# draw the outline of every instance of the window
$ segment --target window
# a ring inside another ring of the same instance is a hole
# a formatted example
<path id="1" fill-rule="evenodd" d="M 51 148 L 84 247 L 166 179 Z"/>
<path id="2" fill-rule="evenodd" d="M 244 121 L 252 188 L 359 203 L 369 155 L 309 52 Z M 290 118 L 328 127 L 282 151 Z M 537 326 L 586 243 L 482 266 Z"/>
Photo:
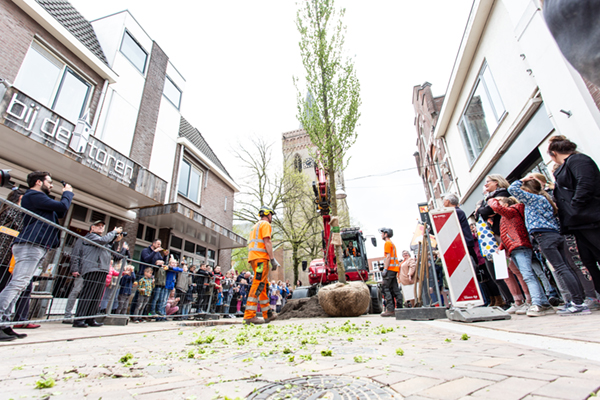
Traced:
<path id="1" fill-rule="evenodd" d="M 141 73 L 145 72 L 146 63 L 148 54 L 147 53 L 128 31 L 125 31 L 121 45 L 120 51 Z"/>
<path id="2" fill-rule="evenodd" d="M 302 160 L 300 155 L 299 154 L 295 154 L 294 159 L 294 170 L 297 172 L 302 172 Z"/>
<path id="3" fill-rule="evenodd" d="M 201 185 L 203 173 L 200 170 L 187 160 L 183 159 L 180 170 L 178 192 L 189 199 L 197 203 L 200 203 Z"/>
<path id="4" fill-rule="evenodd" d="M 213 250 L 209 249 L 208 252 L 208 263 L 209 265 L 214 267 L 216 265 L 215 260 L 216 252 Z"/>
<path id="5" fill-rule="evenodd" d="M 91 97 L 92 85 L 38 43 L 33 42 L 26 55 L 15 81 L 15 86 L 43 105 L 50 108 L 74 124 L 84 113 Z"/>
<path id="6" fill-rule="evenodd" d="M 171 247 L 174 247 L 180 249 L 182 248 L 182 238 L 172 235 L 171 238 Z"/>
<path id="7" fill-rule="evenodd" d="M 471 164 L 475 161 L 498 126 L 500 120 L 503 116 L 505 112 L 500 96 L 488 66 L 484 64 L 477 81 L 474 91 L 464 112 L 458 124 L 466 151 Z"/>
<path id="8" fill-rule="evenodd" d="M 144 240 L 148 242 L 153 242 L 156 238 L 156 229 L 149 226 L 147 226 L 146 229 L 145 236 Z"/>
<path id="9" fill-rule="evenodd" d="M 76 204 L 73 205 L 72 219 L 85 222 L 86 220 L 88 210 L 86 207 Z"/>
<path id="10" fill-rule="evenodd" d="M 206 257 L 206 248 L 202 246 L 198 245 L 197 247 L 196 245 L 196 255 L 202 258 L 203 261 Z"/>
<path id="11" fill-rule="evenodd" d="M 143 237 L 144 225 L 140 223 L 141 224 L 138 224 L 137 232 L 136 237 L 138 239 L 143 239 Z"/>
<path id="12" fill-rule="evenodd" d="M 192 242 L 186 240 L 185 243 L 185 251 L 191 253 L 195 253 L 195 244 Z"/>
<path id="13" fill-rule="evenodd" d="M 163 94 L 178 110 L 180 107 L 182 93 L 180 89 L 175 85 L 171 79 L 167 76 L 165 80 Z"/>

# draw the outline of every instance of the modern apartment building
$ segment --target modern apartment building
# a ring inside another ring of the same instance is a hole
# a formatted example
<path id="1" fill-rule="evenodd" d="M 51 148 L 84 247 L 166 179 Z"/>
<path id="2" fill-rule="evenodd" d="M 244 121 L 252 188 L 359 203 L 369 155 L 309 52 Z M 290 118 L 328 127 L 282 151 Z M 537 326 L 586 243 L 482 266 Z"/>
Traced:
<path id="1" fill-rule="evenodd" d="M 201 134 L 180 113 L 186 81 L 160 47 L 127 11 L 89 22 L 65 0 L 7 0 L 0 3 L 0 31 L 3 39 L 0 43 L 0 110 L 0 168 L 9 168 L 16 184 L 24 185 L 27 174 L 34 170 L 51 171 L 55 182 L 68 181 L 75 189 L 74 205 L 62 224 L 79 233 L 86 233 L 91 221 L 105 220 L 109 229 L 117 225 L 125 227 L 129 234 L 126 238 L 135 256 L 155 238 L 160 238 L 176 257 L 184 257 L 194 264 L 202 262 L 229 267 L 232 248 L 246 246 L 245 239 L 233 233 L 233 197 L 239 188 Z M 56 183 L 54 194 L 58 195 L 62 188 Z M 7 189 L 0 189 L 0 195 L 7 196 Z"/>

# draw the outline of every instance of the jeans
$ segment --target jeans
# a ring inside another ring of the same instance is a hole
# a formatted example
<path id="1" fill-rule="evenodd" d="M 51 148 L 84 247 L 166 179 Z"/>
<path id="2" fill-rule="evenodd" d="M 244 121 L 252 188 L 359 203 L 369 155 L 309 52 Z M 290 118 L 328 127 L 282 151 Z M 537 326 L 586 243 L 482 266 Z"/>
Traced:
<path id="1" fill-rule="evenodd" d="M 81 275 L 80 275 L 74 279 L 73 286 L 69 294 L 67 302 L 65 309 L 64 317 L 67 319 L 71 319 L 73 316 L 73 310 L 77 299 L 83 287 L 84 281 Z"/>
<path id="2" fill-rule="evenodd" d="M 172 289 L 170 289 L 164 288 L 164 292 L 160 300 L 160 302 L 158 306 L 158 313 L 163 315 L 167 315 L 166 312 L 167 300 L 168 302 L 169 295 Z"/>
<path id="3" fill-rule="evenodd" d="M 543 269 L 541 264 L 540 264 L 537 259 L 532 262 L 532 267 L 536 275 L 542 283 L 545 293 L 547 297 L 558 297 L 558 293 L 557 293 L 555 288 L 551 285 Z"/>
<path id="4" fill-rule="evenodd" d="M 511 258 L 518 268 L 522 275 L 531 295 L 532 304 L 540 306 L 545 306 L 550 304 L 532 268 L 532 257 L 533 253 L 531 249 L 527 248 L 517 248 L 511 252 Z"/>
<path id="5" fill-rule="evenodd" d="M 162 296 L 163 298 L 164 293 L 166 293 L 166 288 L 163 286 L 154 287 L 152 299 L 150 303 L 150 311 L 149 309 L 150 314 L 156 314 L 157 310 L 160 311 L 160 307 Z"/>
<path id="6" fill-rule="evenodd" d="M 0 294 L 0 321 L 5 322 L 10 321 L 12 316 L 14 306 L 21 293 L 29 284 L 38 266 L 43 260 L 48 250 L 39 246 L 25 243 L 13 244 L 12 250 L 15 260 L 15 264 L 12 279 Z M 0 326 L 1 329 L 7 326 Z"/>
<path id="7" fill-rule="evenodd" d="M 139 295 L 137 304 L 136 308 L 134 312 L 134 315 L 140 315 L 143 313 L 144 309 L 149 302 L 151 296 Z"/>
<path id="8" fill-rule="evenodd" d="M 572 297 L 572 301 L 577 304 L 582 304 L 584 299 L 584 293 L 583 288 L 577 276 L 572 269 L 568 266 L 566 261 L 568 256 L 565 250 L 565 242 L 564 237 L 557 232 L 539 232 L 533 234 L 540 246 L 541 251 L 559 276 L 566 289 Z"/>
<path id="9" fill-rule="evenodd" d="M 382 284 L 385 298 L 386 302 L 386 310 L 389 312 L 394 312 L 395 308 L 402 308 L 402 296 L 398 284 L 397 280 L 397 276 L 398 272 L 388 270 Z"/>

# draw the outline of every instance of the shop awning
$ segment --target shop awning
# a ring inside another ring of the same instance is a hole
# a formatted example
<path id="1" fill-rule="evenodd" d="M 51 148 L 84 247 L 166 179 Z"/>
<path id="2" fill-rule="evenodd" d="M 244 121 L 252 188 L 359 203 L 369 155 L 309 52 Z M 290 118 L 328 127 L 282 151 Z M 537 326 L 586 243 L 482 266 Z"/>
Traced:
<path id="1" fill-rule="evenodd" d="M 127 209 L 151 206 L 161 204 L 164 200 L 168 183 L 129 158 L 113 149 L 91 135 L 90 128 L 84 121 L 80 121 L 75 125 L 14 88 L 0 83 L 0 158 L 24 170 L 41 170 L 50 172 L 55 182 L 65 181 L 71 184 L 74 188 Z"/>
<path id="2" fill-rule="evenodd" d="M 178 232 L 216 246 L 219 250 L 243 247 L 247 245 L 246 239 L 223 227 L 199 213 L 180 203 L 173 203 L 169 204 L 141 209 L 139 212 L 140 221 L 149 223 L 160 228 L 168 227 L 173 229 L 174 233 Z"/>

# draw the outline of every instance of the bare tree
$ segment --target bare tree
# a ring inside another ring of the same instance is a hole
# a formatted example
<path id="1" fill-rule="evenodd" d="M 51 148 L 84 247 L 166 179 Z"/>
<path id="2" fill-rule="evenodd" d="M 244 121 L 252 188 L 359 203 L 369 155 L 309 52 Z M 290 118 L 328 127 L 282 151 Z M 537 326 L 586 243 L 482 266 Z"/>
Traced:
<path id="1" fill-rule="evenodd" d="M 284 162 L 283 170 L 273 166 L 272 153 L 272 143 L 268 143 L 260 138 L 252 138 L 250 144 L 240 144 L 234 151 L 247 173 L 241 183 L 242 191 L 236 198 L 236 206 L 234 210 L 234 216 L 237 221 L 255 223 L 258 218 L 258 210 L 263 205 L 271 206 L 276 212 L 276 216 L 273 220 L 273 240 L 275 245 L 289 245 L 292 251 L 294 283 L 298 280 L 298 268 L 303 255 L 310 256 L 319 255 L 314 250 L 317 246 L 315 237 L 320 239 L 319 216 L 315 209 L 313 196 L 305 175 L 295 171 L 289 163 Z M 241 250 L 233 256 L 243 257 Z"/>

